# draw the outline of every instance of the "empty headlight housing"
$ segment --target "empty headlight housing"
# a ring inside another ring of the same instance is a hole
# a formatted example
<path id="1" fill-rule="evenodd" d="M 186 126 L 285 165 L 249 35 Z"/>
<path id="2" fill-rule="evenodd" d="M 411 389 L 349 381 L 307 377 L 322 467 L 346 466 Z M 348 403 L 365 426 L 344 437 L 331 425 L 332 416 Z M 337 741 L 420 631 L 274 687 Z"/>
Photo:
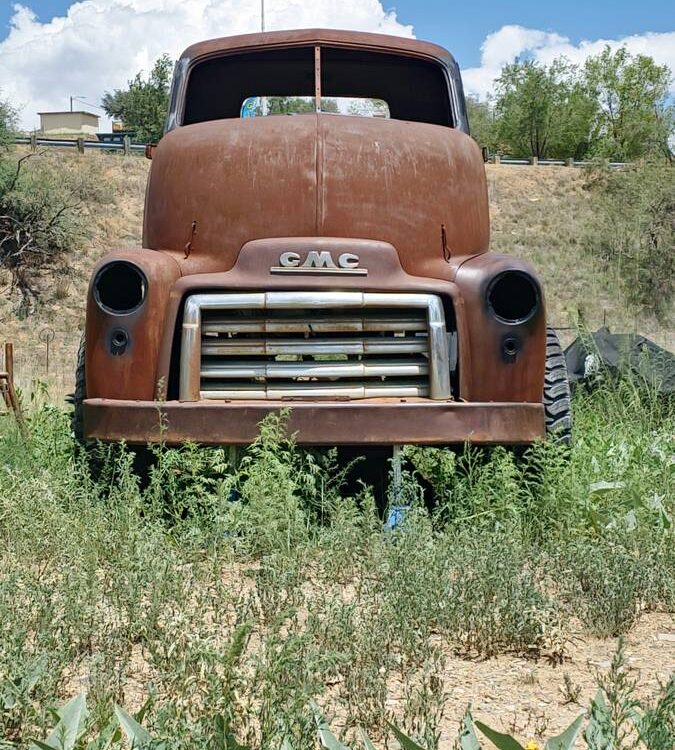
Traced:
<path id="1" fill-rule="evenodd" d="M 535 280 L 527 273 L 517 270 L 509 270 L 498 274 L 489 285 L 487 293 L 487 301 L 490 311 L 501 321 L 508 324 L 517 324 L 522 323 L 530 319 L 538 309 L 540 302 L 539 288 Z"/>
<path id="2" fill-rule="evenodd" d="M 96 275 L 93 286 L 95 299 L 100 308 L 106 312 L 117 315 L 129 314 L 135 311 L 143 304 L 147 291 L 147 278 L 141 269 L 133 263 L 126 261 L 112 261 L 101 268 Z"/>

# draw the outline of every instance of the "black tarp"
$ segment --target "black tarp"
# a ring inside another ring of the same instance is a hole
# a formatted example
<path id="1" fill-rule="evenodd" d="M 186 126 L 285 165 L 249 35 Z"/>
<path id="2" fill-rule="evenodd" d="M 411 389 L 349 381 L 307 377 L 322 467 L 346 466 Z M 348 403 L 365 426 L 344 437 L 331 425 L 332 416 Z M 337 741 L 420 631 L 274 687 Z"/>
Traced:
<path id="1" fill-rule="evenodd" d="M 580 336 L 564 351 L 571 383 L 596 379 L 605 368 L 615 375 L 627 375 L 638 378 L 647 385 L 656 389 L 662 393 L 671 395 L 675 393 L 675 355 L 641 335 L 624 333 L 612 334 L 608 328 L 604 327 L 595 332 Z"/>

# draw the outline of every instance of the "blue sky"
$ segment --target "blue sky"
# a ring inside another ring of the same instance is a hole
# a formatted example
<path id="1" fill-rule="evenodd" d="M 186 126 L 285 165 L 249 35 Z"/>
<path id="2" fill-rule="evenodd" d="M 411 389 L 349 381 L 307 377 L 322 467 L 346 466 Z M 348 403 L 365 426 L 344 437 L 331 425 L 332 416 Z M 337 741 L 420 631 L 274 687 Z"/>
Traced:
<path id="1" fill-rule="evenodd" d="M 398 0 L 390 4 L 385 0 L 382 4 L 386 10 L 395 9 L 399 22 L 413 25 L 417 37 L 437 42 L 450 49 L 464 67 L 477 66 L 480 61 L 480 47 L 487 34 L 507 24 L 515 24 L 557 33 L 569 37 L 574 44 L 584 39 L 614 39 L 647 32 L 669 32 L 675 30 L 675 3 L 664 0 L 613 0 L 588 0 L 584 2 L 565 0 L 555 3 L 538 0 L 512 0 L 508 3 L 497 0 L 474 0 L 467 4 L 452 3 L 447 0 Z M 21 4 L 30 7 L 42 22 L 50 21 L 54 16 L 63 15 L 74 0 L 21 0 Z M 0 0 L 0 40 L 6 35 L 13 4 L 20 0 Z"/>
<path id="2" fill-rule="evenodd" d="M 466 92 L 479 97 L 488 96 L 502 67 L 522 55 L 547 63 L 562 55 L 578 65 L 609 43 L 615 48 L 625 44 L 632 54 L 646 54 L 675 71 L 675 0 L 585 0 L 561 0 L 557 3 L 534 0 L 474 0 L 463 4 L 440 0 L 266 0 L 267 28 L 296 28 L 320 26 L 366 30 L 429 39 L 449 48 L 461 64 Z M 187 46 L 201 39 L 259 29 L 261 0 L 20 0 L 0 0 L 0 94 L 19 108 L 22 126 L 29 130 L 38 124 L 37 112 L 66 108 L 71 95 L 85 97 L 92 106 L 98 105 L 104 92 L 122 86 L 139 71 L 147 71 L 164 51 L 175 57 Z"/>

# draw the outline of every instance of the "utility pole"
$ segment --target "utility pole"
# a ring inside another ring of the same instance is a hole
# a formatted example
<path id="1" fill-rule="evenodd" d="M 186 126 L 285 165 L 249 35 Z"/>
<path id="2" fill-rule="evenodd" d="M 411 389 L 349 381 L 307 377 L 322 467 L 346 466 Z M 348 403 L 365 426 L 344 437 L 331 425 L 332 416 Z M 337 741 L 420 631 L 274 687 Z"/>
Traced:
<path id="1" fill-rule="evenodd" d="M 70 103 L 70 112 L 73 112 L 73 103 L 80 101 L 88 106 L 98 108 L 96 106 L 83 101 L 86 97 L 79 95 L 72 95 L 69 97 Z"/>

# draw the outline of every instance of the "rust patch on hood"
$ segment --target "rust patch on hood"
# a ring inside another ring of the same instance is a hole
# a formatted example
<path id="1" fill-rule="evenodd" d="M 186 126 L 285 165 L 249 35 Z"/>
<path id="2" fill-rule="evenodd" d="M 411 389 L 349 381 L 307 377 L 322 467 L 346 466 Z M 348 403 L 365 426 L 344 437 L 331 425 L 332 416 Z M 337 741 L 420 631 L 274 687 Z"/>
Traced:
<path id="1" fill-rule="evenodd" d="M 438 247 L 439 226 L 446 226 L 446 244 L 458 257 L 487 251 L 489 239 L 488 205 L 484 169 L 478 147 L 472 139 L 457 130 L 436 125 L 334 115 L 307 114 L 293 117 L 275 117 L 217 121 L 182 127 L 168 134 L 158 146 L 153 161 L 147 196 L 144 232 L 145 247 L 180 252 L 183 274 L 223 271 L 231 269 L 242 246 L 248 241 L 269 237 L 317 236 L 354 237 L 383 241 L 395 246 L 406 273 L 431 276 L 439 258 L 429 249 Z M 199 250 L 185 260 L 185 228 L 195 220 L 199 227 Z"/>

